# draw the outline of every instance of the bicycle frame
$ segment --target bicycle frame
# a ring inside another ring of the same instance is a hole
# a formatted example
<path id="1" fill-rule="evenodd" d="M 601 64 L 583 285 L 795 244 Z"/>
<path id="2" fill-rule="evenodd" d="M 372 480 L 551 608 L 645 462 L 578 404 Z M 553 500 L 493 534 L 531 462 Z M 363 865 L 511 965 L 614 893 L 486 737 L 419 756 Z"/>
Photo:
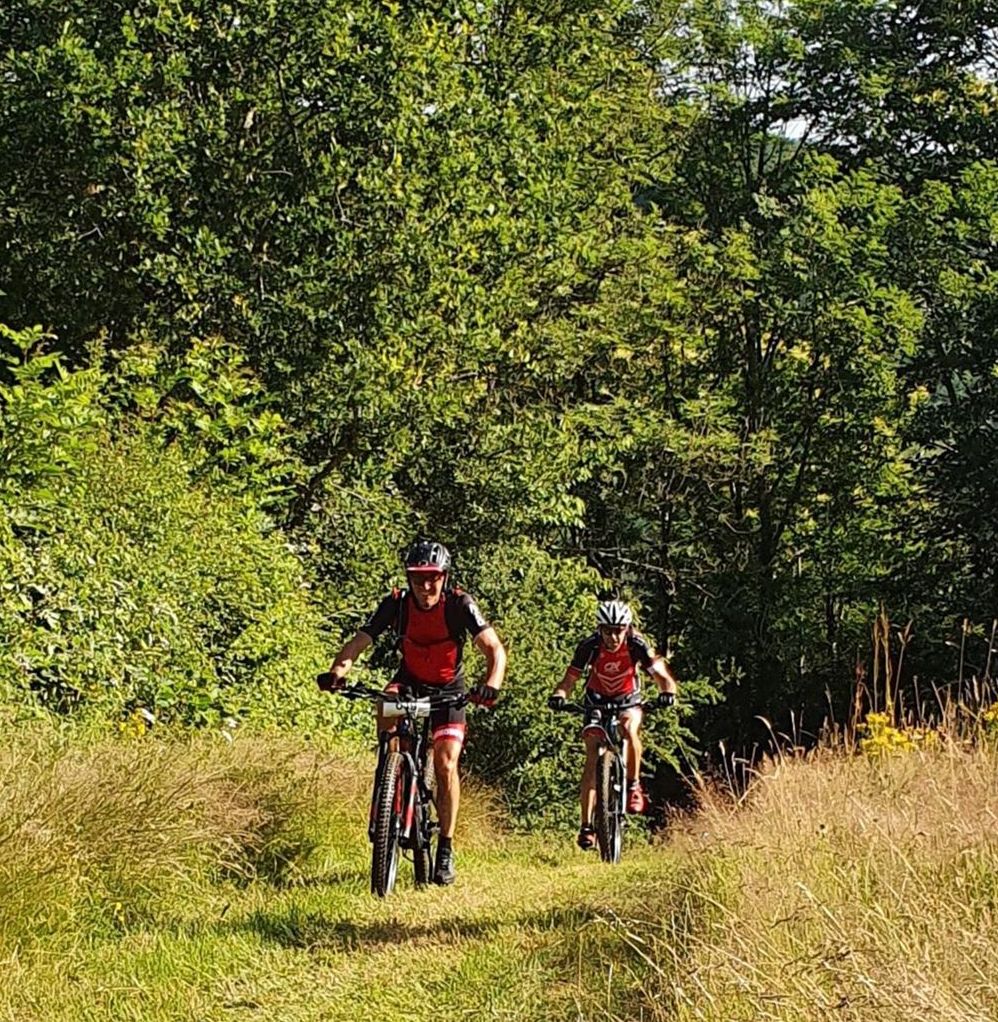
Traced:
<path id="1" fill-rule="evenodd" d="M 582 705 L 575 703 L 566 703 L 563 712 L 573 713 L 587 719 L 584 730 L 595 727 L 601 732 L 602 742 L 625 767 L 629 740 L 620 725 L 621 716 L 626 709 L 639 708 L 646 711 L 656 708 L 657 704 L 650 702 L 638 703 L 633 707 Z"/>
<path id="2" fill-rule="evenodd" d="M 429 696 L 393 695 L 362 685 L 356 685 L 338 690 L 347 699 L 361 699 L 379 704 L 382 718 L 394 719 L 394 724 L 381 730 L 378 737 L 378 757 L 372 789 L 368 826 L 368 835 L 377 856 L 379 802 L 389 762 L 397 764 L 396 756 L 402 759 L 402 786 L 395 791 L 392 813 L 399 825 L 391 840 L 400 849 L 410 851 L 418 882 L 421 874 L 426 875 L 431 867 L 433 833 L 440 828 L 429 809 L 436 807 L 436 800 L 425 779 L 428 750 L 430 746 L 430 716 L 434 708 L 446 705 L 463 705 L 467 700 L 463 695 L 435 699 Z"/>
<path id="3" fill-rule="evenodd" d="M 433 710 L 447 706 L 462 707 L 470 700 L 464 695 L 414 695 L 410 692 L 387 693 L 361 684 L 346 687 L 335 685 L 331 673 L 325 672 L 315 678 L 321 690 L 337 693 L 350 700 L 360 699 L 378 704 L 380 718 L 396 722 L 378 731 L 378 755 L 369 811 L 368 834 L 372 848 L 371 891 L 382 898 L 390 893 L 395 884 L 399 855 L 404 850 L 410 851 L 417 887 L 430 882 L 433 866 L 432 846 L 433 834 L 441 828 L 430 810 L 436 808 L 436 799 L 426 779 L 428 751 L 431 743 L 430 723 Z"/>
<path id="4" fill-rule="evenodd" d="M 598 728 L 601 735 L 601 746 L 614 760 L 614 774 L 621 781 L 617 786 L 615 812 L 622 826 L 626 826 L 626 791 L 627 757 L 629 740 L 619 723 L 624 708 L 614 707 L 599 707 L 590 706 L 585 707 L 587 723 L 584 729 Z"/>

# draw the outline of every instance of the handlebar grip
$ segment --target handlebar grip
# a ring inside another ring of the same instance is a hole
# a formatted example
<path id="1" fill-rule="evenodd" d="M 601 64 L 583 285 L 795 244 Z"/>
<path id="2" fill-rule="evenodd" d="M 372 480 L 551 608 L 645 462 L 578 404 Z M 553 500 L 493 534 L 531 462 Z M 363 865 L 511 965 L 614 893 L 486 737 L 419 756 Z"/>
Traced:
<path id="1" fill-rule="evenodd" d="M 316 676 L 316 681 L 318 688 L 322 691 L 330 692 L 334 691 L 333 680 L 332 674 L 327 671 L 321 673 Z"/>

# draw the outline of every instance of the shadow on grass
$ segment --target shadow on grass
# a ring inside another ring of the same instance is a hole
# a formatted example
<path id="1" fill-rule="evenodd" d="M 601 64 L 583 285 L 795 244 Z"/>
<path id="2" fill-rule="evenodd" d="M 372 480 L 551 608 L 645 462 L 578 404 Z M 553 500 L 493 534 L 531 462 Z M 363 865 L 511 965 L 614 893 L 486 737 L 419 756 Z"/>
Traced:
<path id="1" fill-rule="evenodd" d="M 389 945 L 426 943 L 453 943 L 484 938 L 505 929 L 541 932 L 583 926 L 599 915 L 594 907 L 581 905 L 527 913 L 479 918 L 453 917 L 417 923 L 391 919 L 359 923 L 349 919 L 333 920 L 319 913 L 304 913 L 294 910 L 283 913 L 256 912 L 236 926 L 240 929 L 252 931 L 262 938 L 286 948 L 335 951 L 376 950 Z"/>

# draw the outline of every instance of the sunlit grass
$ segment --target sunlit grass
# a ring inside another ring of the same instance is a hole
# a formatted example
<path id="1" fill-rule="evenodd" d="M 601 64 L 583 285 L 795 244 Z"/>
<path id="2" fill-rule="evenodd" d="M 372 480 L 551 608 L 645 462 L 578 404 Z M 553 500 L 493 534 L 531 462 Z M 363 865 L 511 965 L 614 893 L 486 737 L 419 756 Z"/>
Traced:
<path id="1" fill-rule="evenodd" d="M 809 759 L 771 760 L 742 806 L 711 797 L 692 828 L 672 845 L 678 854 L 692 911 L 673 913 L 672 923 L 642 929 L 659 962 L 653 1017 L 681 1020 L 794 1019 L 984 1020 L 998 1018 L 998 758 L 988 748 L 937 741 L 932 749 L 909 748 L 906 755 L 888 756 L 880 748 L 855 757 L 825 750 Z"/>
<path id="2" fill-rule="evenodd" d="M 163 742 L 146 737 L 83 744 L 41 732 L 20 732 L 0 752 L 0 888 L 4 909 L 0 919 L 0 1019 L 281 1020 L 430 1020 L 444 1016 L 505 1019 L 812 1020 L 998 1020 L 998 760 L 993 745 L 919 744 L 896 755 L 875 757 L 823 750 L 806 759 L 774 759 L 740 803 L 705 790 L 703 810 L 689 825 L 652 845 L 634 836 L 617 868 L 575 850 L 568 835 L 509 833 L 488 795 L 469 786 L 457 841 L 459 880 L 455 888 L 415 890 L 407 867 L 393 896 L 383 901 L 369 895 L 365 824 L 371 758 L 286 738 Z"/>
<path id="3" fill-rule="evenodd" d="M 367 798 L 372 760 L 285 739 L 164 743 L 145 738 L 81 745 L 36 732 L 7 745 L 5 773 L 16 781 L 3 789 L 4 839 L 0 844 L 0 891 L 9 907 L 0 926 L 0 960 L 10 981 L 0 987 L 0 1019 L 119 1019 L 428 1019 L 478 1006 L 488 1017 L 577 1018 L 587 989 L 596 984 L 602 997 L 618 998 L 617 984 L 606 988 L 602 964 L 614 945 L 606 920 L 640 906 L 642 893 L 654 879 L 661 857 L 637 843 L 627 864 L 612 871 L 574 849 L 564 835 L 515 836 L 506 832 L 489 795 L 468 784 L 457 838 L 459 882 L 453 889 L 414 890 L 410 870 L 404 867 L 396 894 L 383 902 L 368 894 Z"/>

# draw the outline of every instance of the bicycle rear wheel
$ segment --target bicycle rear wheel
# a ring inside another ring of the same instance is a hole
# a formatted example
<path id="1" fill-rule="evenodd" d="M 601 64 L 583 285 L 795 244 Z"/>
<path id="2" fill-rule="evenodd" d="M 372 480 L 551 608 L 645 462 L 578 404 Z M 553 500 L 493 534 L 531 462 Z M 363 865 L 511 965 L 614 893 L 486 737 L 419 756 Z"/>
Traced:
<path id="1" fill-rule="evenodd" d="M 383 898 L 392 891 L 397 876 L 400 853 L 401 815 L 405 797 L 405 781 L 404 758 L 397 752 L 390 752 L 386 759 L 376 799 L 372 855 L 371 892 Z"/>
<path id="2" fill-rule="evenodd" d="M 601 858 L 604 862 L 615 863 L 620 861 L 622 846 L 622 823 L 620 809 L 623 786 L 623 773 L 619 759 L 608 749 L 604 749 L 600 752 L 597 768 L 595 827 Z"/>

